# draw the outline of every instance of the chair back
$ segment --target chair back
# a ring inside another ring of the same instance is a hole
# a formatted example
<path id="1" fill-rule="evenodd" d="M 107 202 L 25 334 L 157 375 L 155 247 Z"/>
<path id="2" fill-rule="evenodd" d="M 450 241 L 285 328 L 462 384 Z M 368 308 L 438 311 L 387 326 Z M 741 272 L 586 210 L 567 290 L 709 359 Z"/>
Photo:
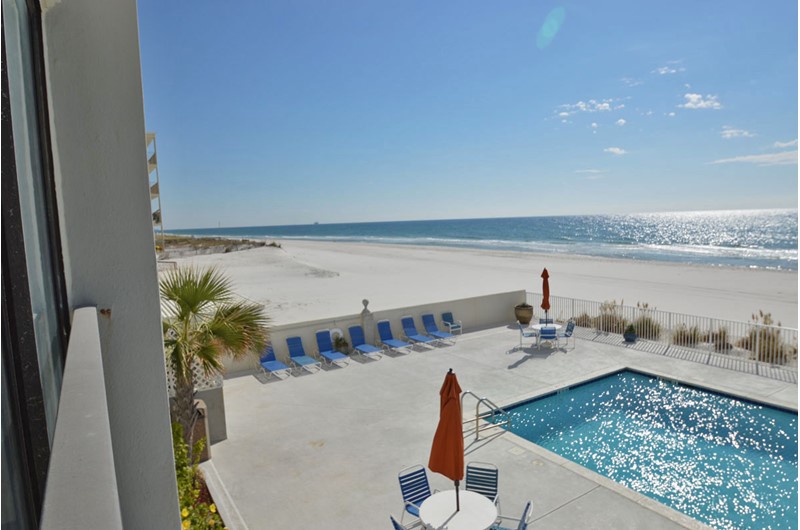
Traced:
<path id="1" fill-rule="evenodd" d="M 264 362 L 275 361 L 276 357 L 272 345 L 268 344 L 264 349 L 260 358 L 260 362 Z"/>
<path id="2" fill-rule="evenodd" d="M 520 332 L 524 334 L 525 333 L 525 329 L 523 324 L 518 321 L 517 320 L 518 327 L 519 325 Z"/>
<path id="3" fill-rule="evenodd" d="M 443 312 L 442 315 L 442 321 L 447 323 L 450 324 L 454 324 L 455 322 L 453 316 L 451 312 Z"/>
<path id="4" fill-rule="evenodd" d="M 316 331 L 316 339 L 318 347 L 320 352 L 326 351 L 333 351 L 333 347 L 331 339 L 330 330 L 326 329 Z"/>
<path id="5" fill-rule="evenodd" d="M 394 517 L 390 515 L 390 520 L 392 524 L 393 530 L 406 530 Z"/>
<path id="6" fill-rule="evenodd" d="M 302 342 L 300 337 L 288 337 L 286 340 L 289 351 L 290 357 L 300 357 L 306 355 L 303 347 Z"/>
<path id="7" fill-rule="evenodd" d="M 466 480 L 465 489 L 471 491 L 482 494 L 494 502 L 498 492 L 498 478 L 499 474 L 498 469 L 495 465 L 481 462 L 469 462 L 466 467 Z"/>
<path id="8" fill-rule="evenodd" d="M 431 496 L 431 492 L 425 468 L 419 465 L 404 469 L 401 471 L 398 477 L 404 502 L 408 502 L 418 506 L 426 499 Z"/>
<path id="9" fill-rule="evenodd" d="M 428 333 L 435 332 L 440 332 L 435 322 L 433 314 L 428 313 L 421 315 L 423 326 Z"/>
<path id="10" fill-rule="evenodd" d="M 531 510 L 532 502 L 528 501 L 523 512 L 516 530 L 527 530 L 528 526 L 528 518 Z"/>
<path id="11" fill-rule="evenodd" d="M 393 340 L 393 336 L 391 330 L 390 322 L 387 320 L 383 320 L 378 322 L 377 323 L 377 327 L 379 335 L 381 341 L 389 340 Z"/>
<path id="12" fill-rule="evenodd" d="M 418 334 L 412 317 L 406 316 L 401 318 L 401 324 L 406 336 L 410 336 Z"/>
<path id="13" fill-rule="evenodd" d="M 365 338 L 363 328 L 359 325 L 348 327 L 348 329 L 351 339 L 351 343 L 354 348 L 365 344 Z"/>
<path id="14" fill-rule="evenodd" d="M 565 336 L 567 336 L 568 337 L 572 335 L 575 327 L 575 322 L 571 320 L 567 323 L 567 326 L 565 332 Z"/>
<path id="15" fill-rule="evenodd" d="M 540 338 L 543 340 L 552 340 L 557 338 L 556 327 L 543 327 L 540 331 Z"/>
<path id="16" fill-rule="evenodd" d="M 539 324 L 553 324 L 553 319 L 546 318 L 542 319 L 540 317 L 539 322 Z"/>

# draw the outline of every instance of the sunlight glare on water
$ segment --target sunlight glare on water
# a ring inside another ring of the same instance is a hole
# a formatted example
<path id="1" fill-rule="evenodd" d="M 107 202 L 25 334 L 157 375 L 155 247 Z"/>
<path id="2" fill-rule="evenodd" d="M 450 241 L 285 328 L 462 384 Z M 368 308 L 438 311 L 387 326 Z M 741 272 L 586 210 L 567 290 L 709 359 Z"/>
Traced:
<path id="1" fill-rule="evenodd" d="M 705 523 L 720 529 L 797 528 L 797 414 L 732 398 L 632 372 L 626 371 L 512 408 L 512 432 Z"/>

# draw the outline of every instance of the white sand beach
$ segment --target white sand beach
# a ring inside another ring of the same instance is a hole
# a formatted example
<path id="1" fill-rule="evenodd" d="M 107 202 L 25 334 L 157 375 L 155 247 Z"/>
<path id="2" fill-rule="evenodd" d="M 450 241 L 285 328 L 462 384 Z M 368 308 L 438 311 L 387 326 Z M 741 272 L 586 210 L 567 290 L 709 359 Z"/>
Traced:
<path id="1" fill-rule="evenodd" d="M 749 320 L 752 313 L 762 309 L 789 327 L 797 327 L 797 272 L 715 267 L 563 255 L 540 255 L 527 253 L 429 247 L 288 240 L 281 240 L 282 248 L 266 247 L 237 252 L 204 255 L 175 259 L 178 264 L 216 265 L 230 276 L 239 295 L 266 305 L 275 325 L 359 313 L 362 299 L 370 299 L 370 310 L 380 310 L 522 289 L 541 293 L 541 270 L 548 267 L 552 295 L 598 301 L 613 300 L 631 305 L 644 301 L 657 309 L 732 320 Z"/>

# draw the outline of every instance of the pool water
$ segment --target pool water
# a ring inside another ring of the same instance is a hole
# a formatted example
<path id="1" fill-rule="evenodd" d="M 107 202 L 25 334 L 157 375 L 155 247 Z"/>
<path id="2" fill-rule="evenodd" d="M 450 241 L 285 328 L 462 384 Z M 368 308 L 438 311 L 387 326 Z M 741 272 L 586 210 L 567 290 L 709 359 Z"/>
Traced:
<path id="1" fill-rule="evenodd" d="M 797 528 L 798 514 L 797 414 L 629 371 L 618 373 L 511 407 L 511 432 L 718 529 Z"/>

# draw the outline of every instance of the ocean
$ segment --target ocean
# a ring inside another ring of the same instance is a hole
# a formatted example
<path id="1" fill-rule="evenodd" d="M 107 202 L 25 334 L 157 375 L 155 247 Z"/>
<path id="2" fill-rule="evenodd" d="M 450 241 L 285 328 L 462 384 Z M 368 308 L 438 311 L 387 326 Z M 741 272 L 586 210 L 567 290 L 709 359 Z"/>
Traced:
<path id="1" fill-rule="evenodd" d="M 273 238 L 435 246 L 594 256 L 721 266 L 792 270 L 798 269 L 798 213 L 796 209 L 767 210 L 739 210 L 610 215 L 560 216 L 322 224 L 168 230 L 174 234 L 261 239 Z"/>

